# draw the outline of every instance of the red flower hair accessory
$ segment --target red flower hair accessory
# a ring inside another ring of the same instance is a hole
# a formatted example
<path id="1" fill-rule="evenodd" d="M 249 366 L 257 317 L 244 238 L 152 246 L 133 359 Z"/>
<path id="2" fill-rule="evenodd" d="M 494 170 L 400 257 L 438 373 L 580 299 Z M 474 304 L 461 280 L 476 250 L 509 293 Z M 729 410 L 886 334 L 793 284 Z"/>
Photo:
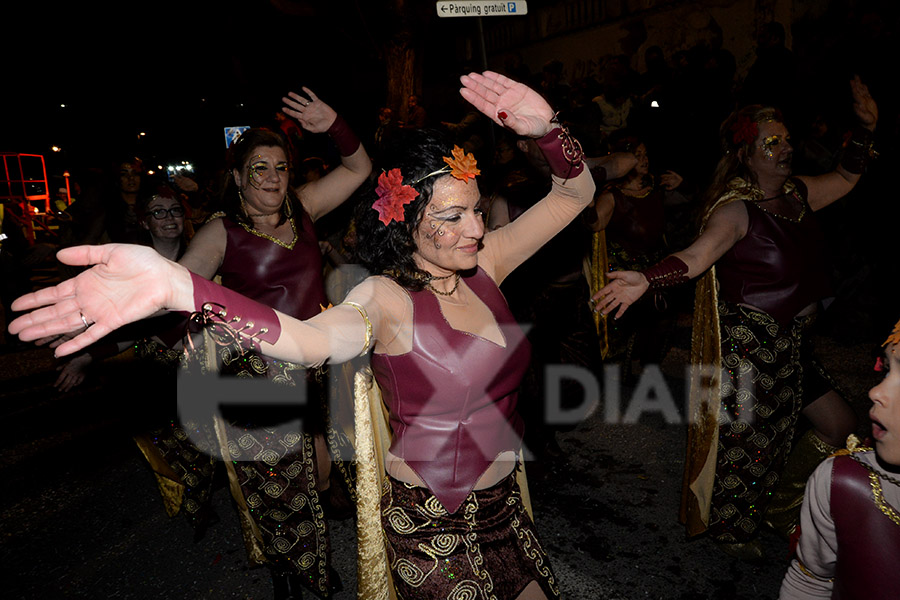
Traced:
<path id="1" fill-rule="evenodd" d="M 730 128 L 733 134 L 731 139 L 736 146 L 742 143 L 753 144 L 759 134 L 758 124 L 746 115 L 741 115 Z"/>
<path id="2" fill-rule="evenodd" d="M 420 194 L 410 186 L 402 183 L 403 177 L 399 168 L 395 168 L 378 176 L 378 184 L 375 190 L 378 198 L 371 207 L 379 213 L 379 220 L 385 225 L 389 225 L 392 220 L 399 222 L 405 221 L 403 206 L 409 203 Z"/>
<path id="3" fill-rule="evenodd" d="M 470 179 L 474 179 L 477 175 L 480 175 L 480 171 L 477 167 L 477 162 L 473 154 L 467 153 L 463 149 L 455 145 L 451 152 L 451 157 L 443 157 L 444 162 L 451 167 L 451 176 L 459 180 L 466 182 Z"/>

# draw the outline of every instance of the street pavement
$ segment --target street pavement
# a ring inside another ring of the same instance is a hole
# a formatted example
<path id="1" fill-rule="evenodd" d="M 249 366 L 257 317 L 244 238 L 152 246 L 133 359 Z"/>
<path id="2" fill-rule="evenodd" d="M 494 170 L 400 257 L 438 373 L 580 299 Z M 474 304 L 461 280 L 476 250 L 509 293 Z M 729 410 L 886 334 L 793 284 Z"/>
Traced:
<path id="1" fill-rule="evenodd" d="M 0 597 L 14 599 L 84 598 L 265 599 L 273 597 L 267 570 L 248 567 L 235 513 L 226 487 L 219 487 L 212 497 L 219 520 L 198 542 L 184 517 L 167 518 L 151 473 L 130 436 L 139 429 L 148 411 L 135 400 L 141 382 L 139 366 L 127 358 L 110 359 L 96 366 L 85 383 L 67 394 L 53 389 L 57 364 L 50 350 L 7 340 L 0 358 L 0 409 L 4 433 L 0 439 L 0 530 L 3 540 L 0 558 L 4 574 Z M 632 424 L 617 422 L 602 405 L 572 429 L 556 434 L 562 454 L 526 464 L 537 526 L 559 580 L 563 598 L 572 600 L 607 599 L 775 599 L 787 562 L 788 544 L 767 531 L 762 537 L 768 556 L 761 564 L 746 564 L 720 553 L 707 538 L 688 540 L 677 520 L 686 427 L 670 413 L 644 410 Z M 866 391 L 877 379 L 871 368 L 878 343 L 841 343 L 822 337 L 819 352 L 859 414 L 861 434 L 868 428 Z M 337 599 L 356 597 L 354 521 L 331 521 L 336 567 L 345 584 Z M 690 336 L 683 315 L 673 348 L 660 367 L 668 389 L 683 415 L 684 391 L 683 373 Z M 652 398 L 630 386 L 621 389 L 621 415 L 639 397 Z M 647 370 L 637 388 L 662 380 Z M 174 400 L 161 397 L 162 407 Z"/>

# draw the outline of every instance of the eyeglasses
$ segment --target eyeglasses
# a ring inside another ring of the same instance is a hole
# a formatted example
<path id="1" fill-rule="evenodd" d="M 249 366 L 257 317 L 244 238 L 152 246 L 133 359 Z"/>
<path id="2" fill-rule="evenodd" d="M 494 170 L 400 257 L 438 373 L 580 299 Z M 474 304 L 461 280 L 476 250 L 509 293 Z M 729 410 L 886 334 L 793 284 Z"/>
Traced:
<path id="1" fill-rule="evenodd" d="M 176 206 L 168 209 L 162 208 L 150 211 L 150 215 L 155 219 L 160 220 L 166 219 L 167 215 L 171 215 L 173 217 L 182 217 L 184 214 L 184 210 L 182 206 Z"/>

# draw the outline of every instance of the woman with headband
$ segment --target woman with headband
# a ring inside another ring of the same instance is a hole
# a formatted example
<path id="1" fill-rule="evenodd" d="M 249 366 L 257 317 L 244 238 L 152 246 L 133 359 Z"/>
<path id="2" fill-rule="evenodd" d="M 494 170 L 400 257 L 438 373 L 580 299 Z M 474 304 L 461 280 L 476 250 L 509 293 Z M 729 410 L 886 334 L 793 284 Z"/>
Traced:
<path id="1" fill-rule="evenodd" d="M 359 507 L 359 593 L 361 598 L 385 598 L 394 593 L 409 598 L 477 597 L 488 593 L 504 599 L 537 600 L 559 596 L 558 582 L 539 543 L 517 479 L 523 422 L 516 412 L 516 392 L 528 363 L 528 345 L 497 287 L 507 275 L 583 211 L 593 197 L 594 184 L 583 166 L 580 145 L 556 124 L 554 112 L 538 93 L 499 74 L 488 72 L 463 76 L 461 95 L 500 126 L 536 139 L 551 166 L 553 185 L 549 195 L 508 226 L 485 234 L 474 158 L 428 132 L 414 132 L 403 148 L 386 154 L 377 183 L 362 197 L 357 214 L 359 254 L 373 274 L 350 292 L 343 303 L 303 322 L 293 319 L 133 246 L 67 248 L 61 261 L 96 265 L 77 279 L 18 299 L 15 310 L 38 309 L 9 324 L 25 341 L 71 328 L 83 319 L 92 325 L 83 334 L 56 349 L 60 353 L 73 352 L 114 328 L 163 308 L 197 313 L 196 319 L 211 322 L 214 333 L 258 348 L 266 355 L 310 366 L 347 361 L 372 350 L 373 378 L 384 395 L 384 404 L 374 401 L 376 388 L 357 377 L 356 436 Z M 378 424 L 386 409 L 393 439 L 386 441 L 387 428 Z"/>
<path id="2" fill-rule="evenodd" d="M 688 446 L 681 516 L 691 536 L 707 531 L 725 552 L 750 560 L 763 556 L 757 533 L 764 521 L 786 537 L 792 534 L 798 521 L 803 488 L 811 470 L 855 429 L 855 415 L 812 358 L 809 331 L 820 300 L 832 295 L 823 234 L 814 213 L 851 192 L 869 161 L 878 108 L 865 85 L 856 77 L 850 83 L 859 125 L 848 139 L 841 164 L 831 173 L 813 177 L 792 175 L 790 137 L 779 112 L 772 107 L 748 106 L 733 112 L 719 128 L 723 151 L 708 193 L 700 235 L 693 244 L 643 271 L 611 272 L 610 283 L 595 294 L 596 309 L 617 318 L 647 290 L 656 290 L 700 277 L 695 298 Z M 794 437 L 802 413 L 813 425 L 795 444 Z"/>

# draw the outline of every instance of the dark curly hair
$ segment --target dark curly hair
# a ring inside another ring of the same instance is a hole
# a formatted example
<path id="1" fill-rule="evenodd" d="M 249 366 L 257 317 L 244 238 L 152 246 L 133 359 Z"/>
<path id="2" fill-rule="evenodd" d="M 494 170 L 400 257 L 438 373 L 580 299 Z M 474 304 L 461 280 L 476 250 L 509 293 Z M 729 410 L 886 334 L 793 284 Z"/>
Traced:
<path id="1" fill-rule="evenodd" d="M 266 128 L 252 128 L 243 132 L 228 149 L 227 164 L 222 202 L 222 208 L 226 214 L 232 221 L 253 227 L 253 223 L 243 209 L 238 187 L 234 180 L 232 172 L 235 169 L 241 171 L 255 150 L 261 147 L 280 147 L 284 152 L 289 166 L 293 164 L 290 148 L 283 137 L 273 130 Z M 281 214 L 278 225 L 285 223 L 295 207 L 302 210 L 302 206 L 293 189 L 289 184 L 286 198 L 281 208 Z M 296 220 L 297 226 L 302 226 L 302 220 Z"/>
<path id="2" fill-rule="evenodd" d="M 374 170 L 374 175 L 358 193 L 355 217 L 357 240 L 356 254 L 358 259 L 371 273 L 390 277 L 403 287 L 415 291 L 422 290 L 430 275 L 416 266 L 413 256 L 416 246 L 412 236 L 421 221 L 426 206 L 431 197 L 435 180 L 441 176 L 424 177 L 446 166 L 443 157 L 450 156 L 452 146 L 442 133 L 428 129 L 402 131 L 398 134 L 384 150 Z M 415 199 L 404 207 L 404 222 L 392 221 L 386 226 L 379 219 L 379 214 L 372 206 L 376 199 L 377 175 L 398 167 L 403 176 L 403 184 L 412 186 L 419 194 Z"/>

